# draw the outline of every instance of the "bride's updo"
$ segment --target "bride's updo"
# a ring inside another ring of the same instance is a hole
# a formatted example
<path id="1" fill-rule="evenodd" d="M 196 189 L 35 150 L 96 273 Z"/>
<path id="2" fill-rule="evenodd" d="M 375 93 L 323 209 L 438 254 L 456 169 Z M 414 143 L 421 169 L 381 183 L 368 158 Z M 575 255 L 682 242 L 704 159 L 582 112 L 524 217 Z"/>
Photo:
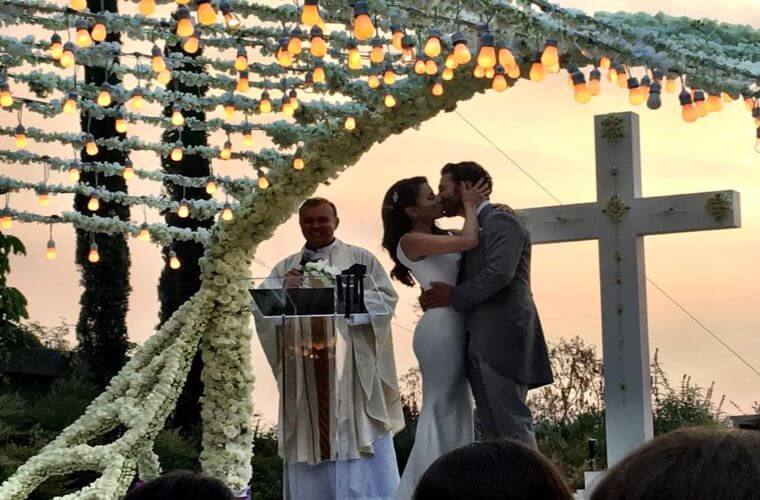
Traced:
<path id="1" fill-rule="evenodd" d="M 409 269 L 400 262 L 397 255 L 398 244 L 402 236 L 411 231 L 413 223 L 404 210 L 408 207 L 413 207 L 417 205 L 421 186 L 428 184 L 427 177 L 417 176 L 398 181 L 391 186 L 384 197 L 382 207 L 382 218 L 384 230 L 382 245 L 389 253 L 395 264 L 390 273 L 391 277 L 408 286 L 414 286 L 414 280 Z M 439 233 L 438 229 L 434 226 L 433 231 Z"/>

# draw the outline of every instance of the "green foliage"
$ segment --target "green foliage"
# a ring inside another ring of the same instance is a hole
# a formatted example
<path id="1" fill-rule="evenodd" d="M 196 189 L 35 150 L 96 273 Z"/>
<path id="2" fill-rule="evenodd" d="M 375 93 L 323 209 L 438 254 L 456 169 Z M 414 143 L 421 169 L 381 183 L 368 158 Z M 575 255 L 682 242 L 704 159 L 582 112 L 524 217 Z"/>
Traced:
<path id="1" fill-rule="evenodd" d="M 252 475 L 251 482 L 251 500 L 278 500 L 282 498 L 282 461 L 278 454 L 278 442 L 276 429 L 263 423 L 260 415 L 256 414 L 253 437 Z"/>
<path id="2" fill-rule="evenodd" d="M 183 435 L 178 428 L 168 428 L 161 431 L 157 437 L 154 446 L 154 450 L 158 456 L 163 470 L 167 471 L 180 469 L 200 471 L 199 455 L 200 451 L 200 429 L 190 435 Z"/>
<path id="3" fill-rule="evenodd" d="M 26 255 L 26 250 L 22 242 L 14 236 L 10 235 L 6 235 L 0 232 L 0 336 L 13 329 L 13 326 L 23 318 L 28 318 L 28 314 L 26 308 L 27 302 L 24 296 L 15 288 L 7 286 L 7 276 L 10 272 L 10 255 Z M 2 342 L 2 337 L 0 337 L 0 342 Z"/>

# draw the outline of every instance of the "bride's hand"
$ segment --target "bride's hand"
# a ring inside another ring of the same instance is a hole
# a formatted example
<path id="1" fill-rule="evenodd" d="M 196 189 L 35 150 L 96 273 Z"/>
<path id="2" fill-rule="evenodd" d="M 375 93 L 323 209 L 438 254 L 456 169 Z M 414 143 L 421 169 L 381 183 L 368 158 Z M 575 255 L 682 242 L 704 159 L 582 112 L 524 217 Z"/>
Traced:
<path id="1" fill-rule="evenodd" d="M 462 191 L 462 200 L 464 204 L 476 207 L 486 199 L 491 191 L 490 186 L 486 184 L 485 179 L 481 179 L 475 184 L 468 187 L 465 185 Z"/>

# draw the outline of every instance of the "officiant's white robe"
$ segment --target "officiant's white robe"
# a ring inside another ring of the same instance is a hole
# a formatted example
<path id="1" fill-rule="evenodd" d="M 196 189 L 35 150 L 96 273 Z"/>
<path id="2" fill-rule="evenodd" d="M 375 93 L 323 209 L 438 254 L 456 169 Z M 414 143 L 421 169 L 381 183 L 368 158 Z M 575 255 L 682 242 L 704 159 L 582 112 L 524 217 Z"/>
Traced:
<path id="1" fill-rule="evenodd" d="M 322 319 L 325 329 L 334 340 L 334 368 L 330 374 L 330 460 L 345 461 L 363 458 L 386 460 L 381 457 L 373 457 L 378 440 L 383 440 L 379 448 L 392 451 L 391 436 L 403 428 L 404 422 L 395 366 L 391 328 L 391 320 L 398 298 L 385 271 L 379 262 L 368 250 L 336 241 L 326 258 L 329 265 L 342 271 L 356 264 L 364 264 L 377 287 L 376 291 L 365 287 L 365 303 L 370 311 L 383 302 L 391 314 L 371 316 L 371 324 L 349 326 L 343 317 Z M 282 326 L 262 317 L 254 306 L 257 333 L 278 383 L 280 398 L 278 426 L 279 453 L 286 464 L 313 465 L 321 463 L 315 379 L 308 356 L 303 355 L 302 345 L 311 345 L 311 319 L 286 319 Z M 300 264 L 303 252 L 298 252 L 278 263 L 270 274 L 270 287 L 272 282 Z M 348 475 L 357 475 L 356 470 L 350 470 Z"/>

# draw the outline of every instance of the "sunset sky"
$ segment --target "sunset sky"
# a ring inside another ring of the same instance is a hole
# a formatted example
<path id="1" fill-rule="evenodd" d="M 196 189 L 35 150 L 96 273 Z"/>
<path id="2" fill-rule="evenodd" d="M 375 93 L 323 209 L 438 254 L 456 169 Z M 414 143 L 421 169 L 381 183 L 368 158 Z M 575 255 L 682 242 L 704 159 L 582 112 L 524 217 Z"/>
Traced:
<path id="1" fill-rule="evenodd" d="M 720 113 L 690 124 L 682 122 L 676 94 L 664 94 L 664 106 L 656 112 L 639 106 L 644 196 L 732 189 L 741 192 L 742 229 L 650 237 L 645 240 L 647 275 L 756 367 L 760 367 L 760 258 L 760 155 L 754 151 L 754 131 L 751 118 L 740 101 L 729 105 Z M 625 91 L 605 84 L 602 94 L 587 105 L 575 104 L 563 73 L 539 84 L 522 80 L 505 94 L 488 93 L 462 103 L 456 110 L 564 203 L 586 202 L 595 199 L 593 115 L 631 109 Z M 440 167 L 448 161 L 478 160 L 495 178 L 494 199 L 522 209 L 555 204 L 550 197 L 455 113 L 446 113 L 375 147 L 330 185 L 321 187 L 317 193 L 336 202 L 342 222 L 337 235 L 344 241 L 370 249 L 390 268 L 390 259 L 381 250 L 380 202 L 388 186 L 402 177 L 425 174 L 436 186 Z M 533 247 L 533 289 L 547 338 L 552 341 L 577 335 L 602 349 L 597 243 L 592 241 Z M 704 387 L 715 381 L 717 398 L 724 394 L 747 412 L 760 396 L 760 377 L 746 367 L 651 285 L 648 290 L 650 350 L 659 349 L 660 357 L 673 382 L 686 373 Z M 43 259 L 48 227 L 16 224 L 10 232 L 22 238 L 29 255 L 13 258 L 9 282 L 27 295 L 31 319 L 47 325 L 76 321 L 80 290 L 74 260 L 74 231 L 70 226 L 53 228 L 60 256 L 53 263 Z M 710 18 L 760 27 L 760 4 L 754 0 L 725 0 L 719 3 L 678 0 L 599 1 L 565 0 L 560 5 L 586 10 L 639 11 Z M 131 341 L 143 342 L 157 323 L 157 279 L 163 264 L 157 246 L 131 240 L 132 290 L 128 323 Z M 411 349 L 417 291 L 397 284 L 401 299 L 395 321 L 394 338 L 399 376 L 416 363 Z M 275 421 L 276 386 L 257 340 L 253 342 L 253 362 L 256 379 L 253 402 L 269 421 Z M 270 266 L 300 248 L 302 240 L 294 217 L 258 249 L 256 257 Z M 37 208 L 33 194 L 14 194 L 11 206 L 49 215 L 71 209 L 71 196 L 56 196 L 48 209 Z M 41 166 L 0 165 L 0 173 L 34 181 L 42 180 Z M 248 166 L 215 163 L 216 172 L 225 175 L 253 175 Z M 160 168 L 157 156 L 142 153 L 131 156 L 137 167 Z M 130 185 L 130 194 L 156 193 L 157 186 L 135 180 Z M 44 144 L 31 149 L 68 157 L 72 154 Z M 15 116 L 0 112 L 2 126 L 16 125 Z M 66 130 L 76 131 L 77 122 L 57 119 Z M 254 265 L 254 277 L 267 274 L 266 267 Z M 142 222 L 141 210 L 133 208 L 132 219 Z M 51 182 L 67 182 L 64 175 L 54 174 Z M 3 136 L 0 148 L 12 143 Z M 738 408 L 726 407 L 728 413 L 739 413 Z M 27 126 L 40 123 L 30 116 Z M 633 69 L 641 77 L 642 68 Z"/>

